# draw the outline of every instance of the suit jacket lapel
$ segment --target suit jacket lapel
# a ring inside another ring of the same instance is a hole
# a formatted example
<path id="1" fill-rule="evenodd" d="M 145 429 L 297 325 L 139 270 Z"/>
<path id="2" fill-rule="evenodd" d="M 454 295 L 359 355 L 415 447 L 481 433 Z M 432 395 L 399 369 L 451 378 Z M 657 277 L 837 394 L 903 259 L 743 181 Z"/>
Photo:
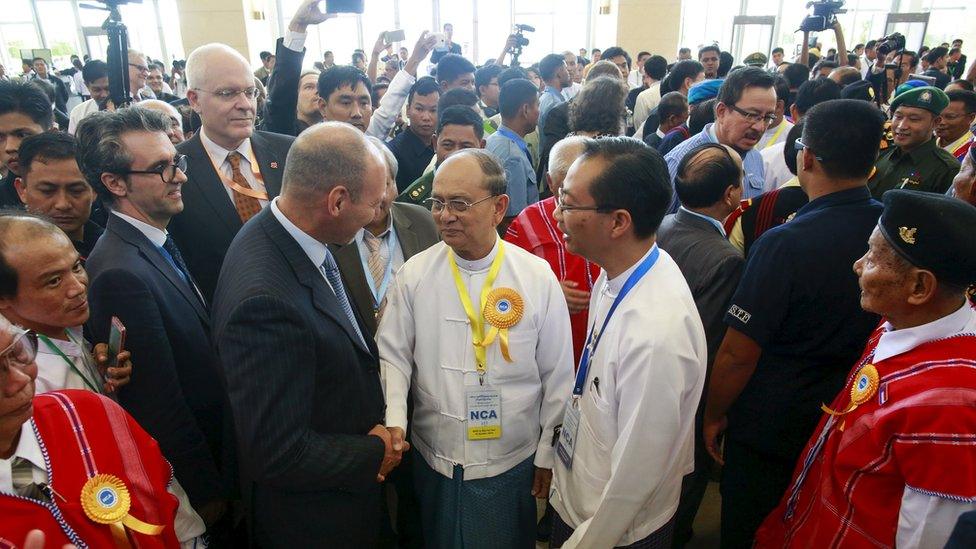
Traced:
<path id="1" fill-rule="evenodd" d="M 174 266 L 169 263 L 158 249 L 144 234 L 124 220 L 115 215 L 110 214 L 106 230 L 114 233 L 123 240 L 136 247 L 142 256 L 170 282 L 191 305 L 205 323 L 209 325 L 209 318 L 203 304 L 193 289 L 179 274 Z"/>
<path id="2" fill-rule="evenodd" d="M 251 146 L 268 194 L 269 198 L 274 198 L 280 194 L 284 158 L 278 158 L 275 150 L 270 144 L 259 132 L 255 131 L 251 138 Z"/>
<path id="3" fill-rule="evenodd" d="M 222 221 L 234 235 L 243 227 L 240 218 L 234 205 L 227 193 L 226 188 L 216 171 L 213 164 L 202 143 L 198 132 L 188 143 L 184 151 L 188 159 L 189 177 L 186 185 L 190 187 L 194 193 L 201 195 L 206 202 L 210 204 L 216 217 Z"/>
<path id="4" fill-rule="evenodd" d="M 393 222 L 405 261 L 421 251 L 418 238 L 412 227 L 412 223 L 408 216 L 399 210 L 399 205 L 394 202 L 390 210 L 393 217 Z"/>
<path id="5" fill-rule="evenodd" d="M 364 271 L 358 245 L 354 242 L 343 246 L 329 246 L 340 269 L 345 288 L 352 298 L 355 306 L 370 332 L 375 332 L 376 327 L 373 309 L 373 297 L 366 279 L 367 273 Z"/>

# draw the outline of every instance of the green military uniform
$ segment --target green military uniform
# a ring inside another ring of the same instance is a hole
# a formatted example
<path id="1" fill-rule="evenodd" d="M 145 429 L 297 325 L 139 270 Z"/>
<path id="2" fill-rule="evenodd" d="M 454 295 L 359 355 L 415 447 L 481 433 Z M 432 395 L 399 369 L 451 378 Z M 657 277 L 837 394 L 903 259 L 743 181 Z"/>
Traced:
<path id="1" fill-rule="evenodd" d="M 414 204 L 428 207 L 423 201 L 431 196 L 432 186 L 434 178 L 434 171 L 430 171 L 423 175 L 412 183 L 399 194 L 396 200 L 397 202 Z"/>
<path id="2" fill-rule="evenodd" d="M 876 163 L 874 172 L 868 182 L 868 186 L 874 198 L 879 200 L 886 191 L 896 188 L 932 192 L 943 194 L 951 187 L 952 181 L 960 168 L 960 164 L 951 153 L 940 148 L 934 137 L 923 144 L 908 152 L 897 146 L 883 148 Z M 900 106 L 922 108 L 939 115 L 948 104 L 948 98 L 942 90 L 934 87 L 925 86 L 907 90 L 897 95 L 890 105 L 890 112 L 894 114 Z"/>

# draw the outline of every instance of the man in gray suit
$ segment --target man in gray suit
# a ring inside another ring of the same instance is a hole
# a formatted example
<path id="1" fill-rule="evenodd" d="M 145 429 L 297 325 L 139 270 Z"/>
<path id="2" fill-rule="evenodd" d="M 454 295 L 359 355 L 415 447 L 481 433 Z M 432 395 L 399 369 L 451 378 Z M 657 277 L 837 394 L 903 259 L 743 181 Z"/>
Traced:
<path id="1" fill-rule="evenodd" d="M 708 355 L 705 388 L 717 352 L 726 330 L 723 318 L 744 269 L 744 258 L 727 239 L 722 222 L 738 205 L 741 197 L 743 172 L 741 161 L 737 153 L 726 145 L 708 143 L 691 150 L 679 164 L 674 181 L 675 190 L 682 205 L 676 213 L 666 216 L 657 234 L 659 246 L 670 254 L 679 267 L 690 288 L 706 333 Z M 708 483 L 712 461 L 704 446 L 702 436 L 702 415 L 705 402 L 703 397 L 696 415 L 695 470 L 684 478 L 675 527 L 675 545 L 681 547 L 691 536 L 691 527 Z"/>
<path id="2" fill-rule="evenodd" d="M 384 400 L 380 382 L 376 347 L 362 319 L 355 314 L 335 260 L 326 245 L 351 242 L 358 231 L 377 216 L 383 199 L 387 172 L 380 152 L 357 130 L 343 123 L 322 123 L 307 130 L 296 139 L 289 153 L 280 195 L 244 226 L 229 247 L 219 278 L 213 305 L 214 341 L 229 394 L 241 453 L 241 476 L 255 543 L 263 547 L 374 547 L 382 514 L 380 484 L 410 446 L 399 442 L 395 451 L 384 421 Z"/>

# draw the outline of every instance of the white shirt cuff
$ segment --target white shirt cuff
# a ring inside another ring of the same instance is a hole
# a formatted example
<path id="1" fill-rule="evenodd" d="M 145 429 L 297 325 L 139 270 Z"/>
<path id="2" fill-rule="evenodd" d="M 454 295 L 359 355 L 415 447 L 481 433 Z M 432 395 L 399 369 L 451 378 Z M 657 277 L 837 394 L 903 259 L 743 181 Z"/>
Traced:
<path id="1" fill-rule="evenodd" d="M 291 50 L 299 53 L 303 52 L 305 43 L 307 38 L 307 33 L 301 33 L 288 30 L 283 39 L 283 45 Z"/>

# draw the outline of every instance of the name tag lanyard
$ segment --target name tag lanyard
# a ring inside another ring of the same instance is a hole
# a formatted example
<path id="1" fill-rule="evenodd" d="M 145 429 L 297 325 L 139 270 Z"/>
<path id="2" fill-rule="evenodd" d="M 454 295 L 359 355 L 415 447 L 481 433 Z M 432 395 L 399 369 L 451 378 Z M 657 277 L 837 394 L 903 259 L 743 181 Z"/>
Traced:
<path id="1" fill-rule="evenodd" d="M 98 394 L 102 394 L 102 390 L 93 383 L 86 374 L 79 370 L 73 361 L 55 344 L 46 335 L 38 334 L 38 339 L 54 352 L 68 365 L 69 369 L 77 374 L 91 391 Z M 85 352 L 84 345 L 75 341 L 66 330 L 69 340 L 81 349 L 82 355 L 81 359 L 87 369 L 92 370 L 93 366 L 89 363 L 87 354 Z"/>
<path id="2" fill-rule="evenodd" d="M 380 287 L 377 289 L 374 281 L 369 274 L 368 259 L 361 257 L 361 261 L 369 289 L 374 299 L 374 313 L 378 311 L 381 304 L 388 290 L 393 275 L 394 244 L 396 237 L 395 229 L 391 222 L 388 234 L 387 246 L 388 248 L 388 257 L 382 281 Z"/>
<path id="3" fill-rule="evenodd" d="M 228 179 L 208 152 L 207 156 L 210 160 L 218 177 L 226 186 L 243 195 L 260 200 L 269 201 L 270 199 L 266 190 L 262 191 L 248 187 L 244 187 L 231 179 Z M 264 179 L 259 170 L 254 169 L 258 166 L 254 157 L 253 148 L 246 157 L 249 164 L 249 170 L 254 178 L 264 186 Z M 230 162 L 226 159 L 225 162 Z"/>
<path id="4" fill-rule="evenodd" d="M 574 406 L 582 394 L 586 380 L 591 356 L 595 351 L 602 336 L 616 309 L 637 283 L 646 275 L 656 262 L 660 254 L 659 248 L 655 244 L 652 253 L 641 262 L 632 274 L 628 278 L 623 287 L 614 300 L 598 333 L 594 336 L 595 325 L 591 326 L 584 349 L 581 356 L 572 395 Z"/>
<path id="5" fill-rule="evenodd" d="M 466 287 L 461 277 L 459 269 L 452 249 L 448 254 L 449 261 L 451 266 L 454 280 L 458 295 L 469 322 L 472 335 L 472 342 L 475 354 L 480 385 L 484 385 L 484 377 L 487 371 L 486 348 L 483 343 L 485 337 L 483 311 L 489 294 L 500 269 L 504 254 L 504 243 L 498 240 L 498 252 L 489 269 L 488 275 L 483 285 L 480 296 L 480 307 L 476 312 L 471 301 Z"/>

